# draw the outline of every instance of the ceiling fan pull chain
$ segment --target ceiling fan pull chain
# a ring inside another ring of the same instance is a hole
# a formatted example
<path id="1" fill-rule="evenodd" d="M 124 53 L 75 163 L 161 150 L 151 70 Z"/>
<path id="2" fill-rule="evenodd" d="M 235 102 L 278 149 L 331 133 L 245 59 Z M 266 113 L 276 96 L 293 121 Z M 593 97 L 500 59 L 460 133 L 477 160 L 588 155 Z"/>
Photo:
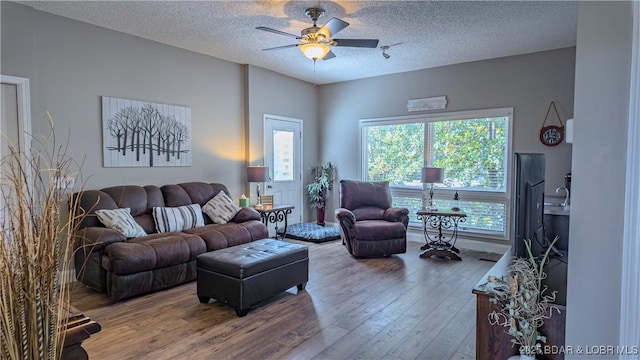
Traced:
<path id="1" fill-rule="evenodd" d="M 316 86 L 316 59 L 313 59 L 313 64 L 314 80 L 314 86 Z"/>

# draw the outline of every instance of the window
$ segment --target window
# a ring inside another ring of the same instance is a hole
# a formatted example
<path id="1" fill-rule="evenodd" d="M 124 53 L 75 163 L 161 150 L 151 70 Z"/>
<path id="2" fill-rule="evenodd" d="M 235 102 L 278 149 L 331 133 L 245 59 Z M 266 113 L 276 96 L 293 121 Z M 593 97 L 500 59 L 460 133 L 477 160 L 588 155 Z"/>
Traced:
<path id="1" fill-rule="evenodd" d="M 505 239 L 508 232 L 509 193 L 508 188 L 508 169 L 510 149 L 510 128 L 512 120 L 512 108 L 425 115 L 421 117 L 410 117 L 360 120 L 362 148 L 361 155 L 363 180 L 372 181 L 390 181 L 395 206 L 409 207 L 411 224 L 419 226 L 415 212 L 427 204 L 429 184 L 421 184 L 421 169 L 424 165 L 445 168 L 444 184 L 434 184 L 434 201 L 439 208 L 452 208 L 455 191 L 459 194 L 459 205 L 468 217 L 461 230 Z"/>
<path id="2" fill-rule="evenodd" d="M 273 181 L 292 181 L 294 176 L 292 157 L 294 142 L 294 132 L 286 130 L 274 130 L 272 135 L 273 137 L 273 159 L 274 163 L 273 168 Z"/>

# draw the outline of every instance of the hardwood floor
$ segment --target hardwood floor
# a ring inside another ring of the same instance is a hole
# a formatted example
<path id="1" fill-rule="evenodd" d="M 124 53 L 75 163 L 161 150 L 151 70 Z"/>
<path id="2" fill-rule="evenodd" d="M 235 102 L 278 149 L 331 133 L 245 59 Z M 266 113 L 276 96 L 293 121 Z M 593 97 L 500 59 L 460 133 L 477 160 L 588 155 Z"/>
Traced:
<path id="1" fill-rule="evenodd" d="M 475 299 L 470 290 L 494 263 L 483 259 L 487 254 L 462 249 L 462 262 L 419 258 L 421 243 L 408 241 L 408 253 L 380 259 L 353 259 L 339 241 L 317 244 L 286 240 L 308 245 L 310 249 L 309 281 L 305 290 L 296 295 L 296 287 L 256 306 L 246 317 L 238 318 L 233 308 L 213 302 L 205 305 L 198 302 L 195 282 L 144 296 L 112 303 L 107 297 L 77 283 L 72 287 L 72 304 L 102 325 L 102 330 L 83 343 L 92 360 L 109 359 L 399 359 L 473 359 L 475 352 Z"/>

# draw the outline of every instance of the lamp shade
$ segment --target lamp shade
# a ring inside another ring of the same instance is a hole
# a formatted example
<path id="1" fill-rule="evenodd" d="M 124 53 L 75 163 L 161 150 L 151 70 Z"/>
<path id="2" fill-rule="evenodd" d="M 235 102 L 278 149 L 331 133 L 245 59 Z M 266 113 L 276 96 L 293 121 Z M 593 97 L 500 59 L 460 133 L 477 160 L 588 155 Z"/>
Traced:
<path id="1" fill-rule="evenodd" d="M 421 176 L 421 182 L 426 183 L 443 183 L 444 179 L 444 168 L 424 167 L 423 166 Z"/>
<path id="2" fill-rule="evenodd" d="M 308 58 L 312 60 L 323 59 L 331 49 L 326 45 L 317 43 L 308 43 L 299 46 L 302 53 Z"/>
<path id="3" fill-rule="evenodd" d="M 250 182 L 264 182 L 269 180 L 269 168 L 266 166 L 251 166 L 247 167 L 247 181 Z"/>

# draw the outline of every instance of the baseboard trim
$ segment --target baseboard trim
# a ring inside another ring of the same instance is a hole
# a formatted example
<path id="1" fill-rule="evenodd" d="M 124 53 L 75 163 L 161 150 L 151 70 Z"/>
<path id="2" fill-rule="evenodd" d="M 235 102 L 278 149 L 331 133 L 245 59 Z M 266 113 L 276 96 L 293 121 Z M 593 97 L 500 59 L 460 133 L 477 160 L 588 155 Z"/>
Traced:
<path id="1" fill-rule="evenodd" d="M 69 270 L 65 270 L 60 273 L 60 282 L 61 284 L 65 284 L 70 283 L 75 281 L 75 270 L 71 269 L 67 269 Z"/>

